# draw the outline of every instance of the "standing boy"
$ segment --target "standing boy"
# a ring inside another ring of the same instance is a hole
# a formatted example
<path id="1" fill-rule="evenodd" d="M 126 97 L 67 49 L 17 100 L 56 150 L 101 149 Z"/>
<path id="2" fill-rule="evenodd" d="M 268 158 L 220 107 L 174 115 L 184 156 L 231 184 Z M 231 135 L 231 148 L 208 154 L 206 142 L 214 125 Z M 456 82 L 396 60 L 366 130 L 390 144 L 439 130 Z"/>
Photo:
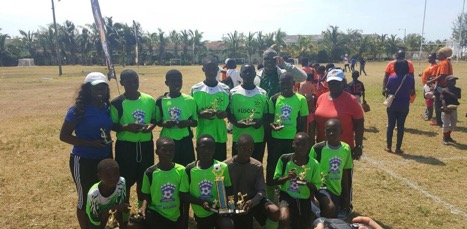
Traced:
<path id="1" fill-rule="evenodd" d="M 305 97 L 297 93 L 292 92 L 294 83 L 293 78 L 289 73 L 283 73 L 280 78 L 280 82 L 281 92 L 270 98 L 269 105 L 269 115 L 270 125 L 272 129 L 272 139 L 268 147 L 268 153 L 266 173 L 267 193 L 269 199 L 274 199 L 274 194 L 273 179 L 275 167 L 280 156 L 284 154 L 293 152 L 292 144 L 294 137 L 297 132 L 306 131 L 307 127 L 306 119 L 309 113 L 308 109 L 308 105 Z"/>
<path id="2" fill-rule="evenodd" d="M 221 216 L 209 210 L 217 196 L 218 191 L 214 181 L 215 181 L 214 168 L 217 164 L 223 172 L 224 182 L 226 190 L 227 196 L 231 194 L 230 190 L 231 182 L 228 169 L 226 164 L 217 160 L 213 159 L 215 151 L 216 144 L 213 137 L 207 134 L 204 134 L 199 137 L 196 143 L 197 160 L 188 165 L 185 170 L 188 177 L 189 185 L 189 190 L 181 194 L 182 199 L 187 202 L 191 203 L 197 224 L 197 228 L 201 229 L 226 228 L 232 227 L 233 223 L 230 218 Z"/>
<path id="3" fill-rule="evenodd" d="M 184 94 L 180 92 L 183 81 L 181 72 L 175 69 L 167 72 L 165 84 L 169 87 L 169 92 L 159 97 L 156 101 L 156 106 L 160 114 L 158 118 L 158 125 L 163 127 L 159 137 L 169 137 L 175 141 L 175 154 L 173 162 L 185 166 L 195 160 L 193 143 L 192 140 L 193 136 L 191 127 L 197 127 L 197 119 L 196 104 L 194 100 L 191 96 Z"/>
<path id="4" fill-rule="evenodd" d="M 138 91 L 139 87 L 139 76 L 134 70 L 126 69 L 120 74 L 120 82 L 126 92 L 111 101 L 111 116 L 114 124 L 112 129 L 117 132 L 117 139 L 115 147 L 115 157 L 120 166 L 120 174 L 126 179 L 127 193 L 127 202 L 129 199 L 131 186 L 136 183 L 138 188 L 136 188 L 138 201 L 142 201 L 142 197 L 141 188 L 143 175 L 145 170 L 154 164 L 154 152 L 153 154 L 154 145 L 152 131 L 155 127 L 157 117 L 154 98 L 147 94 Z"/>
<path id="5" fill-rule="evenodd" d="M 185 167 L 179 164 L 174 163 L 173 161 L 175 153 L 175 144 L 173 140 L 167 137 L 161 137 L 156 142 L 156 148 L 155 152 L 158 156 L 159 160 L 157 164 L 152 166 L 145 171 L 143 179 L 142 191 L 144 200 L 140 209 L 142 215 L 146 226 L 149 228 L 178 228 L 180 221 L 181 211 L 180 213 L 181 200 L 180 202 L 179 192 L 188 192 L 188 179 L 185 172 Z"/>
<path id="6" fill-rule="evenodd" d="M 236 155 L 238 151 L 237 143 L 239 138 L 242 134 L 247 133 L 253 137 L 255 144 L 252 157 L 261 162 L 262 162 L 265 148 L 264 135 L 264 128 L 263 124 L 267 114 L 268 104 L 267 92 L 254 84 L 254 79 L 256 75 L 255 69 L 253 65 L 246 64 L 242 66 L 240 75 L 244 83 L 234 88 L 230 91 L 231 107 L 230 105 L 229 121 L 233 124 L 232 151 L 232 155 Z"/>
<path id="7" fill-rule="evenodd" d="M 318 162 L 314 159 L 309 157 L 309 153 L 311 145 L 310 136 L 304 132 L 296 133 L 293 141 L 294 153 L 286 154 L 282 155 L 277 163 L 274 175 L 274 184 L 280 185 L 280 206 L 281 216 L 279 224 L 279 228 L 311 228 L 311 219 L 312 215 L 310 197 L 313 197 L 315 192 L 320 186 L 320 172 Z"/>
<path id="8" fill-rule="evenodd" d="M 359 81 L 358 79 L 360 75 L 358 71 L 353 71 L 352 74 L 352 79 L 353 79 L 348 85 L 350 95 L 351 94 L 355 96 L 360 104 L 365 101 L 365 88 L 363 82 Z"/>
<path id="9" fill-rule="evenodd" d="M 349 178 L 353 164 L 351 154 L 350 146 L 344 142 L 339 141 L 339 138 L 342 133 L 342 129 L 340 121 L 336 119 L 330 119 L 325 122 L 325 129 L 326 141 L 321 142 L 316 144 L 311 148 L 310 157 L 316 159 L 319 163 L 324 182 L 318 191 L 316 197 L 319 202 L 322 217 L 333 218 L 337 218 L 339 209 L 340 198 L 346 198 L 350 190 Z"/>
<path id="10" fill-rule="evenodd" d="M 447 87 L 443 88 L 441 93 L 442 113 L 441 115 L 443 123 L 443 144 L 448 145 L 450 142 L 455 143 L 454 139 L 452 139 L 451 134 L 454 130 L 456 126 L 457 120 L 457 106 L 460 105 L 459 101 L 457 100 L 461 98 L 461 89 L 455 86 L 456 84 L 457 77 L 451 75 L 446 77 Z"/>
<path id="11" fill-rule="evenodd" d="M 226 85 L 217 81 L 216 78 L 218 68 L 217 61 L 213 56 L 207 56 L 203 62 L 203 71 L 205 74 L 205 80 L 195 85 L 191 88 L 191 95 L 194 99 L 196 103 L 199 126 L 196 129 L 196 134 L 197 138 L 204 134 L 210 134 L 215 140 L 216 145 L 215 150 L 214 159 L 221 161 L 226 160 L 226 151 L 227 131 L 226 124 L 224 120 L 227 116 L 228 112 L 227 112 L 229 104 L 229 87 Z"/>
<path id="12" fill-rule="evenodd" d="M 125 203 L 126 190 L 125 179 L 119 175 L 119 164 L 114 159 L 104 159 L 97 165 L 97 175 L 100 181 L 92 186 L 88 193 L 86 208 L 86 212 L 91 223 L 91 228 L 104 228 L 105 225 L 110 215 L 108 210 L 115 211 L 117 221 L 119 222 L 120 228 L 125 228 L 128 221 L 128 217 L 129 205 Z"/>

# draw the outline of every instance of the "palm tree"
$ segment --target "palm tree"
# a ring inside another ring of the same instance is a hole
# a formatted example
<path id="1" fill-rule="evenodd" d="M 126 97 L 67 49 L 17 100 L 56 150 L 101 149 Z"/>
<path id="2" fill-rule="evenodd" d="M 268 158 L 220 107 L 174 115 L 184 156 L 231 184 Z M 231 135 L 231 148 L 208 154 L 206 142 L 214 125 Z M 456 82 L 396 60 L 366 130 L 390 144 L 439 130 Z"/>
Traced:
<path id="1" fill-rule="evenodd" d="M 251 57 L 255 52 L 257 48 L 255 36 L 256 32 L 253 33 L 249 32 L 247 36 L 245 38 L 245 47 L 249 63 L 253 63 L 251 61 Z"/>
<path id="2" fill-rule="evenodd" d="M 28 51 L 30 56 L 33 58 L 35 58 L 37 50 L 36 49 L 35 43 L 36 41 L 36 33 L 34 32 L 28 31 L 26 32 L 22 30 L 19 30 L 20 33 L 22 37 L 21 39 L 24 46 Z"/>
<path id="3" fill-rule="evenodd" d="M 63 25 L 59 25 L 59 39 L 62 49 L 62 53 L 65 60 L 65 63 L 70 64 L 74 64 L 76 63 L 77 55 L 76 55 L 78 51 L 77 48 L 78 46 L 76 41 L 77 37 L 77 33 L 76 28 L 73 22 L 66 20 Z"/>
<path id="4" fill-rule="evenodd" d="M 388 56 L 393 56 L 395 52 L 396 53 L 399 48 L 399 44 L 401 43 L 401 40 L 397 38 L 397 35 L 393 34 L 391 34 L 386 43 L 386 50 L 385 50 Z"/>
<path id="5" fill-rule="evenodd" d="M 192 39 L 193 49 L 193 63 L 198 63 L 199 61 L 198 55 L 200 50 L 203 49 L 204 45 L 201 41 L 201 40 L 203 36 L 203 32 L 199 32 L 198 30 L 192 31 L 193 30 L 189 30 L 190 35 Z"/>
<path id="6" fill-rule="evenodd" d="M 257 49 L 257 53 L 259 57 L 262 57 L 262 53 L 265 51 L 268 46 L 266 45 L 265 38 L 262 33 L 262 31 L 259 31 L 255 33 L 257 33 L 256 40 Z"/>
<path id="7" fill-rule="evenodd" d="M 225 42 L 224 44 L 226 48 L 225 50 L 224 50 L 227 57 L 229 57 L 238 58 L 237 53 L 243 42 L 243 33 L 237 33 L 239 32 L 235 30 L 233 33 L 228 33 L 227 36 L 224 41 Z"/>
<path id="8" fill-rule="evenodd" d="M 191 45 L 192 45 L 192 40 L 190 36 L 189 31 L 185 30 L 181 30 L 183 31 L 180 31 L 180 37 L 182 45 L 182 54 L 183 52 L 182 58 L 182 62 L 186 64 L 187 58 L 188 60 L 188 50 Z"/>
<path id="9" fill-rule="evenodd" d="M 286 48 L 285 37 L 286 37 L 286 33 L 284 32 L 279 28 L 274 34 L 274 42 L 279 50 L 283 48 Z"/>
<path id="10" fill-rule="evenodd" d="M 177 57 L 179 56 L 178 51 L 178 49 L 181 43 L 180 37 L 179 33 L 175 30 L 171 30 L 169 34 L 170 41 L 172 44 L 174 51 L 174 56 Z"/>
<path id="11" fill-rule="evenodd" d="M 158 27 L 159 34 L 158 32 L 156 43 L 157 41 L 158 49 L 158 61 L 160 65 L 163 65 L 165 58 L 165 50 L 167 46 L 169 40 L 168 39 L 164 32 L 159 28 Z"/>
<path id="12" fill-rule="evenodd" d="M 49 25 L 47 28 L 41 27 L 41 30 L 37 33 L 38 41 L 40 49 L 42 49 L 42 63 L 47 65 L 56 64 L 56 59 L 53 57 L 57 56 L 57 52 L 55 42 L 56 42 L 55 38 L 55 34 L 53 25 Z M 39 63 L 41 62 L 38 59 Z"/>
<path id="13" fill-rule="evenodd" d="M 79 47 L 82 58 L 81 63 L 85 65 L 89 65 L 91 56 L 90 54 L 93 49 L 93 42 L 91 33 L 86 27 L 82 27 L 81 29 L 81 33 L 79 34 L 77 38 L 77 42 Z"/>
<path id="14" fill-rule="evenodd" d="M 4 62 L 5 60 L 9 55 L 8 51 L 7 51 L 5 43 L 7 38 L 11 37 L 7 34 L 1 34 L 0 32 L 0 66 L 4 66 Z M 0 30 L 1 32 L 1 27 Z"/>
<path id="15" fill-rule="evenodd" d="M 330 26 L 327 30 L 322 32 L 323 36 L 323 42 L 329 52 L 330 56 L 330 61 L 338 60 L 345 50 L 343 48 L 348 40 L 345 35 L 338 30 L 339 26 Z"/>

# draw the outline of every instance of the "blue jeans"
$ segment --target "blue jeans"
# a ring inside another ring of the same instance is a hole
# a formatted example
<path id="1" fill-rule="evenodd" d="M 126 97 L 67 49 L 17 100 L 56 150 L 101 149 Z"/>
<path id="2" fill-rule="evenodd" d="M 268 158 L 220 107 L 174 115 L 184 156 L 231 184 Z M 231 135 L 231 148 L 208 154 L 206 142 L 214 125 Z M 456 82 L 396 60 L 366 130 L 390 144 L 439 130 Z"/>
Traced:
<path id="1" fill-rule="evenodd" d="M 400 149 L 401 148 L 404 132 L 405 121 L 407 116 L 409 112 L 409 108 L 408 106 L 404 108 L 391 108 L 393 107 L 387 108 L 388 123 L 386 141 L 387 139 L 387 148 L 391 150 L 392 144 L 392 139 L 394 128 L 397 122 L 397 138 L 396 149 Z"/>

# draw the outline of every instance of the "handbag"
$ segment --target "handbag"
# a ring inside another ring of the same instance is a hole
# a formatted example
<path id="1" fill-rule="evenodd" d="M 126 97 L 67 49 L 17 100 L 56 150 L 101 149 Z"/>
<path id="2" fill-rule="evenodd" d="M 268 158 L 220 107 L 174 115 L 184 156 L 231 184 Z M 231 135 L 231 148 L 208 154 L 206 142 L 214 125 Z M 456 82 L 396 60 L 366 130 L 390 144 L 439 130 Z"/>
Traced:
<path id="1" fill-rule="evenodd" d="M 394 94 L 388 94 L 388 95 L 384 102 L 382 103 L 388 108 L 390 108 L 394 99 L 395 99 L 395 97 L 401 87 L 407 76 L 407 73 L 402 80 L 401 83 Z"/>

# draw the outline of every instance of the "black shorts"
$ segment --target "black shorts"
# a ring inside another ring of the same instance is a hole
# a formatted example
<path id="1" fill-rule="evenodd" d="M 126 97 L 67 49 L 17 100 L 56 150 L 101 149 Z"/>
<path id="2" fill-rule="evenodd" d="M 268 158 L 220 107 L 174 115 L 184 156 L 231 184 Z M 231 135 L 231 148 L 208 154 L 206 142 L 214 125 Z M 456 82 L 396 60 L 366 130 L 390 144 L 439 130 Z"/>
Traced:
<path id="1" fill-rule="evenodd" d="M 332 202 L 335 207 L 335 212 L 333 213 L 337 216 L 340 209 L 340 203 L 341 199 L 340 196 L 337 196 L 327 189 L 321 189 L 316 192 L 316 197 L 318 200 L 319 201 L 323 199 L 323 198 L 327 198 Z"/>
<path id="2" fill-rule="evenodd" d="M 312 219 L 311 203 L 309 199 L 303 199 L 295 198 L 291 197 L 287 192 L 280 191 L 280 201 L 279 208 L 284 208 L 285 207 L 289 209 L 289 219 L 291 228 L 310 228 L 312 223 L 311 219 Z"/>
<path id="3" fill-rule="evenodd" d="M 226 147 L 226 143 L 220 143 L 216 142 L 215 145 L 215 152 L 213 157 L 215 160 L 222 161 L 226 160 L 226 156 L 227 152 Z"/>
<path id="4" fill-rule="evenodd" d="M 173 228 L 175 229 L 179 227 L 180 216 L 175 222 L 166 218 L 155 211 L 151 210 L 152 209 L 147 209 L 146 214 L 146 219 L 144 220 L 144 224 L 145 228 L 151 229 L 156 228 Z"/>
<path id="5" fill-rule="evenodd" d="M 100 161 L 106 158 L 98 159 L 94 159 L 84 158 L 71 154 L 70 153 L 69 167 L 77 190 L 78 196 L 78 203 L 77 208 L 83 211 L 86 207 L 87 200 L 87 196 L 88 192 L 93 185 L 100 181 L 97 177 L 97 166 Z M 112 158 L 110 154 L 107 158 Z"/>
<path id="6" fill-rule="evenodd" d="M 266 144 L 264 143 L 266 142 L 257 142 L 259 143 L 254 143 L 254 150 L 252 154 L 252 157 L 257 160 L 263 163 L 264 152 Z M 232 157 L 238 154 L 238 151 L 237 142 L 232 142 Z"/>
<path id="7" fill-rule="evenodd" d="M 253 218 L 257 219 L 256 220 L 260 225 L 261 226 L 265 226 L 266 222 L 268 218 L 268 213 L 266 210 L 267 206 L 274 203 L 268 199 L 264 197 L 260 202 L 260 203 L 255 206 L 245 215 L 234 215 L 233 217 L 235 229 L 252 229 L 253 227 Z"/>
<path id="8" fill-rule="evenodd" d="M 175 144 L 175 152 L 173 162 L 185 166 L 194 161 L 195 161 L 194 150 L 193 142 L 191 136 L 187 136 L 179 140 L 174 140 Z"/>
<path id="9" fill-rule="evenodd" d="M 292 148 L 293 139 L 279 139 L 271 138 L 271 139 L 268 143 L 268 153 L 266 169 L 266 184 L 271 185 L 273 184 L 273 179 L 276 166 L 280 157 L 284 154 L 293 153 L 294 151 L 293 146 Z"/>
<path id="10" fill-rule="evenodd" d="M 212 215 L 205 217 L 202 218 L 195 215 L 194 217 L 197 224 L 197 228 L 200 229 L 212 229 L 216 227 L 216 224 L 218 216 L 217 214 L 212 214 Z"/>
<path id="11" fill-rule="evenodd" d="M 120 168 L 120 176 L 125 178 L 127 187 L 131 186 L 136 183 L 142 184 L 143 175 L 146 169 L 154 164 L 154 141 L 140 142 L 135 142 L 121 141 L 117 140 L 115 146 L 115 159 L 118 163 Z"/>

